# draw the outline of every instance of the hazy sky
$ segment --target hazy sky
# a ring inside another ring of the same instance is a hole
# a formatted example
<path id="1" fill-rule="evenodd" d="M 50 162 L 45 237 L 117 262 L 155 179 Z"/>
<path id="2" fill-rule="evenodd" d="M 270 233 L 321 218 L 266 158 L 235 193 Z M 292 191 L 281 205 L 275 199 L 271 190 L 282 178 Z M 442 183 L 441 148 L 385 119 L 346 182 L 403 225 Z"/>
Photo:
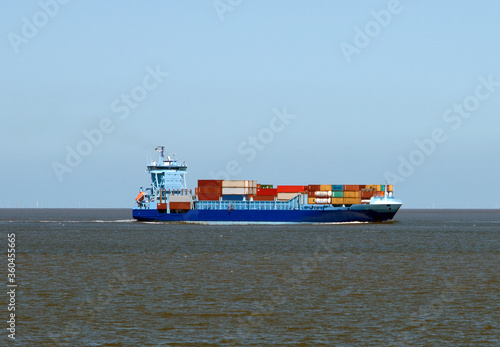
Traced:
<path id="1" fill-rule="evenodd" d="M 66 0 L 14 1 L 0 0 L 0 98 L 1 136 L 0 207 L 114 207 L 131 207 L 140 187 L 151 184 L 144 168 L 148 160 L 158 158 L 154 148 L 161 144 L 189 165 L 188 185 L 194 188 L 198 179 L 211 178 L 253 179 L 266 184 L 382 184 L 388 179 L 406 208 L 491 208 L 500 207 L 500 43 L 500 1 L 425 0 L 377 1 L 210 0 L 202 1 L 70 1 Z"/>

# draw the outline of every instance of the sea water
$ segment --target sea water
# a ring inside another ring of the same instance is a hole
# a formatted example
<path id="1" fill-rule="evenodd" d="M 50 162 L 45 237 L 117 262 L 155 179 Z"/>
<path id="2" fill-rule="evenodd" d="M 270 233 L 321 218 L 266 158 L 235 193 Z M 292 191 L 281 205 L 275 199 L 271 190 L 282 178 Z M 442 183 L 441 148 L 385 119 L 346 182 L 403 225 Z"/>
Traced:
<path id="1" fill-rule="evenodd" d="M 77 346 L 262 346 L 267 345 L 288 346 L 500 346 L 500 210 L 400 210 L 392 223 L 261 225 L 196 225 L 136 222 L 131 218 L 131 210 L 89 209 L 4 209 L 0 212 L 0 224 L 4 254 L 4 304 L 0 310 L 3 323 L 2 346 L 14 338 L 19 345 L 32 346 L 54 345 Z M 15 282 L 9 282 L 7 255 L 11 245 L 15 250 Z M 15 333 L 8 330 L 11 313 L 15 314 Z M 9 293 L 15 287 L 14 311 Z M 8 235 L 16 241 L 9 246 Z"/>

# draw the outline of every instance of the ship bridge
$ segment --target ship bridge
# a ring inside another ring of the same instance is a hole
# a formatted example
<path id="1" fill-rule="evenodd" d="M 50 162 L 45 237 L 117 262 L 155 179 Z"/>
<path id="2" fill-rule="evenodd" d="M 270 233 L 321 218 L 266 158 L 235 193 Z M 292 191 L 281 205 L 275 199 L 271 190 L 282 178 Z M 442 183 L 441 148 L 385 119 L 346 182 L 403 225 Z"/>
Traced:
<path id="1" fill-rule="evenodd" d="M 158 146 L 155 150 L 159 151 L 159 158 L 158 162 L 152 161 L 151 165 L 147 165 L 147 171 L 151 176 L 151 180 L 154 194 L 160 190 L 175 191 L 187 189 L 186 177 L 187 171 L 187 166 L 184 162 L 181 164 L 174 158 L 174 154 L 171 156 L 164 157 L 164 146 Z"/>

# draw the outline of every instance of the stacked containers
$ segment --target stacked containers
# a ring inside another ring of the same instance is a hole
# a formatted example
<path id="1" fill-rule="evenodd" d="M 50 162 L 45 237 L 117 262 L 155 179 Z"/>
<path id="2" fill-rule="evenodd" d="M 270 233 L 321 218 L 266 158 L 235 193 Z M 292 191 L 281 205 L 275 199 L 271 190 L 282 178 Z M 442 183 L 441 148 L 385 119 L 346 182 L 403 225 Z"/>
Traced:
<path id="1" fill-rule="evenodd" d="M 199 180 L 196 192 L 198 196 L 198 200 L 218 200 L 222 197 L 225 200 L 240 200 L 253 198 L 254 201 L 273 201 L 276 199 L 282 201 L 291 199 L 302 193 L 307 192 L 309 204 L 319 204 L 348 205 L 364 203 L 369 203 L 372 196 L 384 196 L 386 185 L 317 185 L 301 186 L 281 185 L 274 189 L 272 185 L 261 185 L 249 180 Z M 387 184 L 387 192 L 393 192 L 393 186 Z M 180 203 L 187 203 L 187 201 L 177 201 Z"/>
<path id="2" fill-rule="evenodd" d="M 316 200 L 315 193 L 320 190 L 320 185 L 309 185 L 307 186 L 308 200 L 308 204 L 315 204 L 316 202 Z"/>
<path id="3" fill-rule="evenodd" d="M 334 205 L 343 205 L 344 203 L 344 186 L 342 185 L 332 185 L 332 202 L 330 202 Z"/>
<path id="4" fill-rule="evenodd" d="M 223 200 L 235 200 L 239 201 L 250 198 L 249 196 L 255 195 L 257 191 L 257 185 L 256 181 L 244 180 L 223 180 L 222 183 L 222 196 Z"/>
<path id="5" fill-rule="evenodd" d="M 308 203 L 311 204 L 327 204 L 326 203 L 340 206 L 343 205 L 350 205 L 364 203 L 369 203 L 371 196 L 383 195 L 385 187 L 384 185 L 308 185 Z M 392 191 L 392 186 L 388 186 L 388 191 Z"/>
<path id="6" fill-rule="evenodd" d="M 277 196 L 277 189 L 273 189 L 271 185 L 261 185 L 261 188 L 257 188 L 256 193 L 257 194 L 253 196 L 253 200 L 256 201 L 274 201 Z"/>
<path id="7" fill-rule="evenodd" d="M 187 210 L 191 209 L 191 205 L 192 197 L 191 195 L 171 195 L 169 198 L 170 210 Z"/>
<path id="8" fill-rule="evenodd" d="M 364 199 L 369 199 L 375 195 L 376 192 L 377 191 L 369 189 L 371 190 L 364 189 L 366 190 L 361 190 L 361 198 Z"/>
<path id="9" fill-rule="evenodd" d="M 370 199 L 375 196 L 384 196 L 386 186 L 384 185 L 366 185 L 363 190 L 362 188 L 361 193 L 362 203 L 369 203 Z M 392 192 L 393 188 L 393 186 L 391 185 L 387 185 L 387 190 L 388 192 Z"/>
<path id="10" fill-rule="evenodd" d="M 360 186 L 358 185 L 344 185 L 344 204 L 349 205 L 355 204 L 359 204 L 360 202 Z"/>
<path id="11" fill-rule="evenodd" d="M 278 185 L 276 191 L 277 189 L 277 199 L 282 201 L 289 200 L 295 197 L 299 194 L 304 192 L 305 190 L 305 186 L 300 186 L 282 185 Z"/>
<path id="12" fill-rule="evenodd" d="M 219 200 L 222 195 L 222 180 L 198 180 L 198 188 L 196 189 L 196 193 L 198 196 L 198 200 L 203 201 L 211 200 L 215 200 L 215 201 Z"/>
<path id="13" fill-rule="evenodd" d="M 320 189 L 318 190 L 323 191 L 331 191 L 332 189 L 332 185 L 320 185 Z"/>
<path id="14" fill-rule="evenodd" d="M 322 184 L 324 185 L 311 185 L 307 186 L 308 198 L 308 203 L 311 204 L 330 204 L 332 200 L 331 198 L 332 196 L 332 185 L 326 185 Z"/>

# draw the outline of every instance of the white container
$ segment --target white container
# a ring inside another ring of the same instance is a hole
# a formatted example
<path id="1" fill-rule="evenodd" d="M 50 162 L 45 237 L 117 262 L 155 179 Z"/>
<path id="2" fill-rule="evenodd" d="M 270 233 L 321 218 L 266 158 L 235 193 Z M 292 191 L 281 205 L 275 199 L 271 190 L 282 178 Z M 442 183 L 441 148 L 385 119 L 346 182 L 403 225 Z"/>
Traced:
<path id="1" fill-rule="evenodd" d="M 192 200 L 192 195 L 170 195 L 169 200 L 171 202 L 191 202 Z"/>
<path id="2" fill-rule="evenodd" d="M 316 198 L 315 201 L 316 204 L 331 204 L 331 198 Z"/>
<path id="3" fill-rule="evenodd" d="M 316 191 L 315 194 L 316 197 L 325 198 L 331 197 L 332 193 L 331 191 Z"/>
<path id="4" fill-rule="evenodd" d="M 297 196 L 300 193 L 277 193 L 277 199 L 280 200 L 289 200 Z"/>
<path id="5" fill-rule="evenodd" d="M 248 181 L 242 180 L 223 180 L 222 183 L 222 187 L 225 188 L 245 188 L 245 183 Z"/>
<path id="6" fill-rule="evenodd" d="M 249 188 L 241 188 L 229 187 L 225 187 L 227 188 L 222 188 L 222 195 L 248 195 L 249 193 Z"/>

